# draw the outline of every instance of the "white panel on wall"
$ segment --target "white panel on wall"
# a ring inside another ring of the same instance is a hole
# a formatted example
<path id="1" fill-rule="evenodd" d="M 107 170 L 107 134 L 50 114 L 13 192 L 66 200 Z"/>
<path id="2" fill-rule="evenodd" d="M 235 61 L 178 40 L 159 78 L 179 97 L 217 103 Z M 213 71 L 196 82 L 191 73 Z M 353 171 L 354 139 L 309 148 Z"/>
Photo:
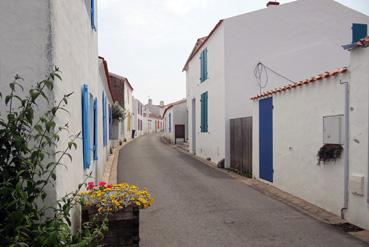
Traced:
<path id="1" fill-rule="evenodd" d="M 323 119 L 323 143 L 326 144 L 343 144 L 344 134 L 343 135 L 344 116 L 342 115 L 337 115 L 333 116 L 324 116 Z"/>
<path id="2" fill-rule="evenodd" d="M 352 194 L 363 196 L 364 190 L 363 192 L 364 180 L 364 176 L 356 175 L 351 175 L 349 181 L 349 187 Z"/>

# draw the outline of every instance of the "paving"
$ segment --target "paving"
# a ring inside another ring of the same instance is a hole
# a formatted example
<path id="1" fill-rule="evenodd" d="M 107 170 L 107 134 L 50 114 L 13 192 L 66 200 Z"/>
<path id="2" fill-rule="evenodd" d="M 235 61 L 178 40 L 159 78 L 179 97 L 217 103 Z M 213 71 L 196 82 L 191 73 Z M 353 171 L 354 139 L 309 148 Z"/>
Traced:
<path id="1" fill-rule="evenodd" d="M 328 224 L 323 223 L 294 208 L 257 191 L 242 181 L 223 172 L 206 165 L 202 162 L 161 142 L 158 135 L 150 135 L 141 137 L 130 143 L 120 150 L 117 172 L 118 182 L 129 182 L 149 189 L 155 199 L 155 204 L 151 207 L 141 211 L 140 228 L 141 246 L 159 247 L 170 246 L 313 246 L 367 246 L 365 243 L 342 231 Z"/>

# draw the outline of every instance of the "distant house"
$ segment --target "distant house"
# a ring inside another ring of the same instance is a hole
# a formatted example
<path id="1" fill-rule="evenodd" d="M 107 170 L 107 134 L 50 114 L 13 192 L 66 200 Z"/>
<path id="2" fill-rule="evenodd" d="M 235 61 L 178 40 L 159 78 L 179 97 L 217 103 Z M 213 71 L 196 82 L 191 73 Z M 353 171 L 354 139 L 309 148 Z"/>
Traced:
<path id="1" fill-rule="evenodd" d="M 162 120 L 163 113 L 165 109 L 165 106 L 163 101 L 161 101 L 159 105 L 157 105 L 153 104 L 152 99 L 149 99 L 147 104 L 145 105 L 144 106 L 144 133 L 150 134 L 151 133 L 157 133 L 162 131 L 163 129 L 163 118 Z"/>
<path id="2" fill-rule="evenodd" d="M 49 201 L 52 205 L 56 200 L 77 189 L 79 183 L 83 182 L 86 175 L 92 173 L 93 180 L 97 181 L 101 176 L 105 161 L 109 152 L 109 141 L 106 134 L 110 131 L 109 118 L 109 107 L 113 102 L 108 82 L 106 61 L 102 58 L 98 59 L 97 29 L 97 10 L 96 1 L 50 1 L 28 0 L 26 1 L 0 1 L 0 30 L 2 34 L 0 45 L 0 78 L 1 82 L 0 89 L 3 95 L 8 91 L 8 82 L 11 82 L 17 73 L 24 78 L 25 89 L 29 88 L 31 83 L 43 80 L 48 73 L 56 66 L 60 67 L 63 80 L 55 83 L 51 102 L 60 100 L 65 94 L 74 92 L 67 106 L 68 113 L 61 112 L 56 119 L 57 125 L 62 127 L 65 123 L 69 123 L 69 133 L 63 132 L 60 137 L 60 141 L 57 150 L 64 149 L 68 144 L 69 135 L 82 132 L 81 138 L 77 140 L 78 148 L 70 152 L 74 161 L 63 160 L 64 167 L 59 167 L 56 171 L 57 179 L 54 187 L 50 186 Z M 49 105 L 45 104 L 38 105 L 40 112 L 48 111 L 53 106 L 53 102 Z M 73 224 L 79 221 L 76 217 Z M 50 159 L 57 159 L 51 155 Z"/>
<path id="3" fill-rule="evenodd" d="M 133 95 L 132 97 L 133 88 L 127 78 L 110 72 L 110 79 L 112 86 L 112 90 L 114 98 L 118 103 L 119 101 L 120 106 L 124 108 L 125 112 L 125 118 L 114 122 L 115 130 L 116 130 L 113 136 L 114 140 L 124 139 L 128 140 L 132 139 L 133 121 Z"/>
<path id="4" fill-rule="evenodd" d="M 140 136 L 144 134 L 144 127 L 143 129 L 144 121 L 144 115 L 143 111 L 144 109 L 144 105 L 137 99 L 133 97 L 133 130 L 135 131 L 135 135 L 136 137 Z"/>
<path id="5" fill-rule="evenodd" d="M 232 167 L 231 147 L 236 135 L 231 135 L 231 119 L 252 118 L 252 104 L 249 99 L 257 93 L 267 91 L 275 87 L 299 80 L 324 71 L 329 71 L 349 63 L 349 55 L 341 49 L 340 45 L 349 42 L 351 23 L 369 23 L 369 17 L 342 5 L 332 0 L 299 0 L 278 6 L 273 4 L 264 9 L 220 20 L 206 37 L 198 39 L 183 68 L 186 72 L 187 106 L 189 113 L 189 144 L 191 152 L 215 162 L 221 162 L 224 158 L 226 167 Z M 240 157 L 244 154 L 242 150 L 252 150 L 251 146 L 240 146 Z M 252 141 L 250 136 L 245 145 L 251 145 Z"/>
<path id="6" fill-rule="evenodd" d="M 260 93 L 253 97 L 253 172 L 255 177 L 329 211 L 361 227 L 369 229 L 369 171 L 368 154 L 369 70 L 369 37 L 359 40 L 355 38 L 357 24 L 353 24 L 353 43 L 345 47 L 351 50 L 351 58 L 350 65 L 329 72 L 325 72 L 301 81 Z M 341 153 L 339 157 L 324 162 L 324 157 L 328 157 L 331 151 Z M 367 34 L 367 25 L 360 25 L 363 33 Z"/>
<path id="7" fill-rule="evenodd" d="M 164 128 L 164 136 L 173 143 L 180 141 L 184 142 L 188 139 L 187 126 L 188 126 L 187 121 L 187 106 L 186 99 L 179 101 L 168 105 L 165 110 L 163 114 Z"/>

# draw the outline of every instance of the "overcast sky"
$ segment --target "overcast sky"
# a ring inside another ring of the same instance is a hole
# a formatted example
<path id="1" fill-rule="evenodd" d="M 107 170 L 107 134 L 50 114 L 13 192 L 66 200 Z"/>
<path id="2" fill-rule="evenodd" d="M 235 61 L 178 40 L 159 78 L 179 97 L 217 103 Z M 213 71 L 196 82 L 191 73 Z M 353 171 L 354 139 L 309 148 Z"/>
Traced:
<path id="1" fill-rule="evenodd" d="M 110 71 L 119 74 L 128 78 L 134 88 L 134 96 L 146 104 L 149 96 L 157 105 L 161 99 L 168 103 L 185 97 L 185 73 L 181 70 L 197 38 L 207 35 L 220 18 L 221 19 L 263 8 L 268 0 L 99 0 L 99 18 L 98 22 L 99 42 L 99 54 L 107 59 Z M 338 2 L 369 15 L 369 0 L 338 0 Z M 293 0 L 280 0 L 282 4 Z"/>

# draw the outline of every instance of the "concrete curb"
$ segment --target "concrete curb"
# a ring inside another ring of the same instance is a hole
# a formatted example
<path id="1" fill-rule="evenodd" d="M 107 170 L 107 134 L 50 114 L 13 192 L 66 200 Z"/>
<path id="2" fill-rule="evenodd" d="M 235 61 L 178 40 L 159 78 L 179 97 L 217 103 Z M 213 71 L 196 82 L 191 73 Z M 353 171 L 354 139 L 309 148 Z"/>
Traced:
<path id="1" fill-rule="evenodd" d="M 336 215 L 329 212 L 306 201 L 300 198 L 296 197 L 273 186 L 265 183 L 259 180 L 244 177 L 232 171 L 224 169 L 218 168 L 215 163 L 209 161 L 192 154 L 188 151 L 176 145 L 171 145 L 173 148 L 182 153 L 190 156 L 195 159 L 212 168 L 224 173 L 233 178 L 245 184 L 263 194 L 267 196 L 277 200 L 287 205 L 292 207 L 300 212 L 313 218 L 321 222 L 334 226 L 338 226 L 349 223 L 346 220 L 342 219 Z M 369 244 L 369 231 L 364 230 L 357 232 L 349 232 L 349 234 Z"/>

